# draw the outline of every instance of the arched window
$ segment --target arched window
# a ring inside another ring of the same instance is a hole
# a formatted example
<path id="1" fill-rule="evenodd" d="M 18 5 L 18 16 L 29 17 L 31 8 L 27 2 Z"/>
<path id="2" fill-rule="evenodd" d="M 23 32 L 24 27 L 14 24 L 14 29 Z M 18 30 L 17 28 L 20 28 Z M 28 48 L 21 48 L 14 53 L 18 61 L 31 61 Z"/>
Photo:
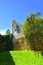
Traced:
<path id="1" fill-rule="evenodd" d="M 20 28 L 17 24 L 16 27 L 15 31 L 16 33 L 20 33 Z"/>

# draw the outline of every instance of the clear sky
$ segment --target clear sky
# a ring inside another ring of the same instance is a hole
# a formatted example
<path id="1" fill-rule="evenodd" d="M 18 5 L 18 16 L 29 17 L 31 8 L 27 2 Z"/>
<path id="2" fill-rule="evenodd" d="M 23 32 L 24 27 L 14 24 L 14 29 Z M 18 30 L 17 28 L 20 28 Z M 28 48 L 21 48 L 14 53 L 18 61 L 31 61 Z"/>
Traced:
<path id="1" fill-rule="evenodd" d="M 32 12 L 41 12 L 43 17 L 43 0 L 0 0 L 0 32 L 4 32 L 6 29 L 10 29 L 11 31 L 12 27 L 12 20 L 15 20 L 21 23 L 22 25 L 24 21 L 28 15 Z"/>

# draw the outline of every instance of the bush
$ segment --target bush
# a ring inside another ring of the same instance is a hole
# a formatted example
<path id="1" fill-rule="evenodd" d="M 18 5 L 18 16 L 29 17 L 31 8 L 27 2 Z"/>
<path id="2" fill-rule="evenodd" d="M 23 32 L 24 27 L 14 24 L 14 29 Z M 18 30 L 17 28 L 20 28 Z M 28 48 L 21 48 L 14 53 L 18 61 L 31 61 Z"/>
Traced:
<path id="1" fill-rule="evenodd" d="M 0 52 L 8 50 L 13 50 L 13 42 L 12 44 L 13 35 L 12 34 L 8 34 L 6 35 L 0 35 Z"/>

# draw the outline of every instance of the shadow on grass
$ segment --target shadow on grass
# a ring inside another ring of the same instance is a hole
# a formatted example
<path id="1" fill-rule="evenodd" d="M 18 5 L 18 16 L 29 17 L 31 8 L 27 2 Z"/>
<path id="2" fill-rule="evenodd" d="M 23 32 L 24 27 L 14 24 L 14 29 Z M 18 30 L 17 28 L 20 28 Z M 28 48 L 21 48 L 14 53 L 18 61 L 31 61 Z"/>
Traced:
<path id="1" fill-rule="evenodd" d="M 15 65 L 15 62 L 13 60 L 11 55 L 9 51 L 5 52 L 0 53 L 0 65 Z"/>

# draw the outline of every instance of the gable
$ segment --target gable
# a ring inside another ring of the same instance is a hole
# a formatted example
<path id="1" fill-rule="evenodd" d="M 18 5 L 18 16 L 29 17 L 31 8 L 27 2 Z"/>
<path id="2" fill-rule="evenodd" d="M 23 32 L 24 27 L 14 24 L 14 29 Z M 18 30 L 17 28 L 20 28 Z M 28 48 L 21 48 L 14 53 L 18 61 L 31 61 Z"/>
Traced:
<path id="1" fill-rule="evenodd" d="M 22 25 L 19 23 L 13 20 L 12 25 L 12 31 L 13 35 L 16 39 L 19 38 L 23 37 L 22 30 Z"/>

